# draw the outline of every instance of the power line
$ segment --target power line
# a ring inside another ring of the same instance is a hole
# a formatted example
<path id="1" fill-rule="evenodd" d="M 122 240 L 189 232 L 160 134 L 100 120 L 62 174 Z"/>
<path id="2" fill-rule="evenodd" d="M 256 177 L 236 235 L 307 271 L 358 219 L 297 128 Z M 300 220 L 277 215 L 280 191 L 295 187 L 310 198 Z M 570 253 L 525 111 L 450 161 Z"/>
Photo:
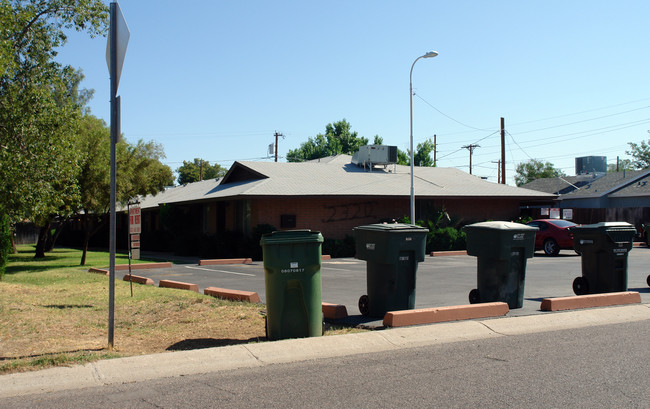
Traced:
<path id="1" fill-rule="evenodd" d="M 524 122 L 520 122 L 512 124 L 512 126 L 522 125 L 537 122 L 545 121 L 555 119 L 562 118 L 570 116 L 579 115 L 586 113 L 617 107 L 650 100 L 650 98 L 644 98 L 642 99 L 636 100 L 622 103 L 608 106 L 591 109 L 577 112 L 573 113 L 565 114 L 533 120 L 526 121 Z"/>
<path id="2" fill-rule="evenodd" d="M 650 108 L 650 105 L 605 115 L 603 115 L 586 119 L 552 126 L 515 132 L 519 135 L 527 133 L 532 133 L 545 130 L 574 125 L 582 123 L 611 117 L 647 109 Z M 623 103 L 566 114 L 538 119 L 511 124 L 511 127 L 515 126 L 561 118 L 612 108 L 650 100 L 650 97 Z M 475 131 L 480 130 L 489 130 L 474 127 L 463 123 L 449 116 L 442 112 L 419 95 L 417 95 L 419 98 L 433 109 L 452 120 L 462 125 Z M 464 133 L 466 132 L 445 133 L 436 132 L 443 137 Z M 453 142 L 444 142 L 439 145 L 449 144 Z M 629 122 L 629 124 L 633 124 L 635 122 Z"/>
<path id="3" fill-rule="evenodd" d="M 541 128 L 526 131 L 522 131 L 516 132 L 519 134 L 531 133 L 545 130 L 558 128 L 561 127 L 574 125 L 578 124 L 597 120 L 611 117 L 650 108 L 650 106 L 646 106 L 644 107 L 638 108 L 631 110 L 616 113 L 588 119 L 562 124 Z"/>
<path id="4" fill-rule="evenodd" d="M 633 127 L 645 123 L 649 123 L 650 119 L 645 119 L 632 123 L 625 124 L 619 125 L 615 125 L 608 127 L 585 131 L 576 132 L 567 134 L 544 138 L 537 139 L 528 141 L 528 143 L 532 142 L 543 141 L 543 143 L 535 145 L 525 145 L 529 148 L 533 148 L 546 145 L 550 141 L 556 139 L 562 138 L 563 143 L 566 141 L 580 139 L 603 134 Z M 585 133 L 587 134 L 581 136 L 577 136 L 573 138 L 565 138 L 568 136 L 582 134 Z"/>
<path id="5" fill-rule="evenodd" d="M 478 127 L 471 126 L 459 121 L 444 113 L 416 93 L 414 91 L 413 94 L 437 112 L 449 119 L 461 125 L 474 130 L 481 131 L 490 131 L 490 129 L 476 128 Z"/>
<path id="6" fill-rule="evenodd" d="M 498 133 L 500 131 L 495 131 L 482 138 L 477 140 L 470 144 L 468 145 L 476 144 Z M 438 160 L 443 159 L 449 156 L 461 151 L 462 149 L 466 149 L 465 148 L 464 146 L 457 150 L 442 156 L 438 158 Z M 444 143 L 446 144 L 455 143 L 453 142 L 447 142 L 449 143 Z"/>

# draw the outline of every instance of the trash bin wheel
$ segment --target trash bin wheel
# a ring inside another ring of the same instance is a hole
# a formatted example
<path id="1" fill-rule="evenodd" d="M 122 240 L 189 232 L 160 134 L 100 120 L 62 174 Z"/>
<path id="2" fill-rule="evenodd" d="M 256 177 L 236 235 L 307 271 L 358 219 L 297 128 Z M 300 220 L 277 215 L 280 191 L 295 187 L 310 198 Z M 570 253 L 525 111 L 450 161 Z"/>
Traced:
<path id="1" fill-rule="evenodd" d="M 650 275 L 648 275 L 647 279 L 647 283 L 649 287 L 650 285 Z"/>
<path id="2" fill-rule="evenodd" d="M 573 290 L 576 295 L 583 295 L 588 294 L 589 289 L 587 280 L 584 277 L 580 276 L 581 277 L 576 277 L 573 283 Z"/>
<path id="3" fill-rule="evenodd" d="M 552 256 L 556 256 L 558 255 L 560 250 L 559 246 L 555 240 L 551 238 L 548 239 L 543 242 L 543 249 L 546 255 Z"/>
<path id="4" fill-rule="evenodd" d="M 368 295 L 362 295 L 359 300 L 358 306 L 360 311 L 362 315 L 367 316 L 369 313 L 369 299 Z"/>
<path id="5" fill-rule="evenodd" d="M 264 317 L 265 323 L 265 334 L 268 339 L 268 317 L 266 316 Z"/>
<path id="6" fill-rule="evenodd" d="M 472 289 L 469 294 L 469 300 L 470 304 L 473 304 L 480 303 L 480 294 L 478 289 Z"/>

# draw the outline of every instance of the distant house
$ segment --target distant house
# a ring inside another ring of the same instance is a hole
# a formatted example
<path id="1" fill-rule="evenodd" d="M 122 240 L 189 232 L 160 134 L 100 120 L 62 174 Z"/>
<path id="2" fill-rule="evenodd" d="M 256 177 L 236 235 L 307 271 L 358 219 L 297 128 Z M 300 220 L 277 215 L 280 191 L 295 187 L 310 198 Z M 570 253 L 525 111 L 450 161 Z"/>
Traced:
<path id="1" fill-rule="evenodd" d="M 352 229 L 356 226 L 401 218 L 410 214 L 410 167 L 391 164 L 378 167 L 364 167 L 353 164 L 349 155 L 339 155 L 303 163 L 235 162 L 223 179 L 202 181 L 172 188 L 156 196 L 148 196 L 142 200 L 143 226 L 142 248 L 160 238 L 161 220 L 173 208 L 183 221 L 178 227 L 197 235 L 216 236 L 234 234 L 248 238 L 257 225 L 269 225 L 279 229 L 308 229 L 321 231 L 326 238 L 341 239 L 352 235 Z M 557 195 L 488 182 L 453 168 L 415 167 L 416 218 L 426 220 L 443 208 L 451 217 L 466 223 L 487 220 L 511 220 L 518 217 L 522 206 L 551 202 Z"/>
<path id="2" fill-rule="evenodd" d="M 569 176 L 549 178 L 542 178 L 534 180 L 521 186 L 522 188 L 559 195 L 563 195 L 571 192 L 579 188 L 588 184 L 600 176 L 592 175 L 581 175 L 579 176 Z"/>
<path id="3" fill-rule="evenodd" d="M 641 231 L 641 225 L 650 221 L 650 170 L 613 172 L 596 177 L 588 175 L 571 177 L 538 179 L 523 186 L 525 188 L 559 195 L 555 201 L 555 206 L 564 209 L 573 209 L 573 222 L 585 224 L 607 221 L 625 221 L 635 225 L 638 231 Z"/>

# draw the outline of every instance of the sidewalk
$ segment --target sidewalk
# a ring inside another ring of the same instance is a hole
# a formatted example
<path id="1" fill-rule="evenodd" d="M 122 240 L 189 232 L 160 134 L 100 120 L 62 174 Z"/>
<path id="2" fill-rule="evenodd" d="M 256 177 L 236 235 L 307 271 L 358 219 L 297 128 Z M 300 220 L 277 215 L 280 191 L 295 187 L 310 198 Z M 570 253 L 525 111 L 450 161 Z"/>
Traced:
<path id="1" fill-rule="evenodd" d="M 36 372 L 20 373 L 0 376 L 0 398 L 83 388 L 229 370 L 360 354 L 498 337 L 506 337 L 577 328 L 650 320 L 650 304 L 636 304 L 624 306 L 537 314 L 536 315 L 465 321 L 382 330 L 363 333 L 236 345 L 224 347 L 139 356 L 100 361 L 82 366 L 52 368 Z"/>

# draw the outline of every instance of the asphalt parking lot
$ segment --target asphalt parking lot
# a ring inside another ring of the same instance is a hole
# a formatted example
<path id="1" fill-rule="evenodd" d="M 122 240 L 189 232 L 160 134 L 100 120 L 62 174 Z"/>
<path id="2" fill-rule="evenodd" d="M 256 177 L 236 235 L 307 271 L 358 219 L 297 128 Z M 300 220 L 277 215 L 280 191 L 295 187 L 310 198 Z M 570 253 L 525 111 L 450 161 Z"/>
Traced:
<path id="1" fill-rule="evenodd" d="M 433 257 L 428 255 L 418 266 L 416 288 L 416 308 L 426 308 L 469 304 L 468 294 L 476 285 L 476 257 L 463 255 Z M 549 257 L 540 252 L 527 261 L 523 308 L 510 310 L 509 316 L 541 314 L 540 305 L 543 298 L 574 296 L 572 285 L 574 278 L 581 275 L 581 257 L 572 251 L 562 250 L 558 257 Z M 135 270 L 133 274 L 149 277 L 157 284 L 162 279 L 187 282 L 197 284 L 201 292 L 207 287 L 214 287 L 257 292 L 265 302 L 265 287 L 263 262 L 214 266 L 199 266 L 197 261 L 191 264 L 174 264 L 172 268 L 141 270 Z M 322 301 L 345 305 L 350 316 L 359 315 L 358 304 L 359 297 L 366 293 L 366 262 L 351 257 L 322 261 Z M 636 247 L 628 254 L 628 290 L 640 292 L 643 303 L 650 303 L 650 290 L 645 279 L 650 273 L 650 247 Z M 122 278 L 123 273 L 118 271 L 118 278 Z"/>

